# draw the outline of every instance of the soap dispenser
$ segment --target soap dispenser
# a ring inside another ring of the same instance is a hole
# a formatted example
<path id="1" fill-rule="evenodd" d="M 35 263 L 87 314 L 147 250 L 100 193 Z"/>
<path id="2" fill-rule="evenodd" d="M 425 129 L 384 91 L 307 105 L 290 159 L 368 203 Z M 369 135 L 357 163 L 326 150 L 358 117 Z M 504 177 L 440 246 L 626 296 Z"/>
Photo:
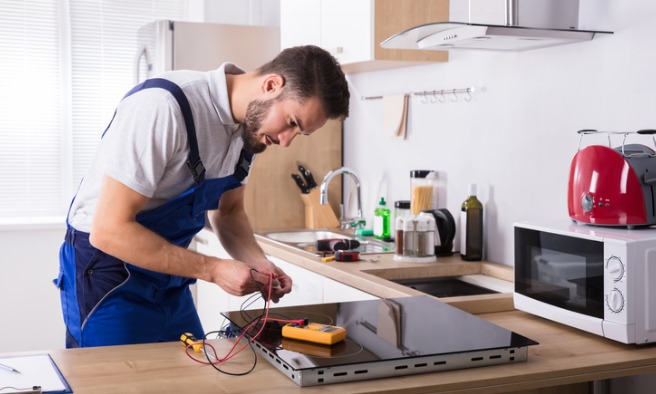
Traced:
<path id="1" fill-rule="evenodd" d="M 389 239 L 391 234 L 390 233 L 390 212 L 389 208 L 387 208 L 385 199 L 382 196 L 374 213 L 373 229 L 374 237 L 378 239 Z"/>

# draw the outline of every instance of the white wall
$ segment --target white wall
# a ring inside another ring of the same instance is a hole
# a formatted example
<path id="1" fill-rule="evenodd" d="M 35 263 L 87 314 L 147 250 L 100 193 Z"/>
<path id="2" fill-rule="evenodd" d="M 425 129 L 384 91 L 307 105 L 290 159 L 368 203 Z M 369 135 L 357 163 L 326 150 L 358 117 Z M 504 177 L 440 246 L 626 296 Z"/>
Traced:
<path id="1" fill-rule="evenodd" d="M 349 75 L 352 97 L 351 114 L 345 123 L 345 165 L 353 168 L 364 183 L 365 212 L 372 216 L 380 179 L 387 179 L 387 201 L 409 198 L 409 171 L 415 169 L 437 169 L 444 185 L 440 198 L 441 204 L 457 216 L 469 182 L 478 183 L 479 198 L 485 205 L 486 259 L 509 265 L 513 264 L 513 221 L 568 218 L 566 195 L 570 162 L 578 147 L 578 130 L 585 128 L 625 131 L 656 127 L 656 53 L 653 42 L 656 32 L 656 3 L 649 0 L 632 0 L 622 1 L 598 0 L 590 10 L 609 20 L 603 25 L 594 27 L 615 31 L 613 35 L 601 35 L 589 42 L 516 53 L 473 51 L 451 51 L 448 63 Z M 473 85 L 477 90 L 471 102 L 465 102 L 463 97 L 455 103 L 422 104 L 420 97 L 411 97 L 408 118 L 409 135 L 405 141 L 393 140 L 382 133 L 382 100 L 361 101 L 360 97 L 439 89 L 467 88 Z M 650 139 L 640 140 L 653 147 Z"/>
<path id="2" fill-rule="evenodd" d="M 61 348 L 65 348 L 65 329 L 62 316 L 59 291 L 51 281 L 57 277 L 59 269 L 58 252 L 65 235 L 65 226 L 63 216 L 56 224 L 46 225 L 0 225 L 0 249 L 1 253 L 0 268 L 0 352 L 39 350 Z"/>

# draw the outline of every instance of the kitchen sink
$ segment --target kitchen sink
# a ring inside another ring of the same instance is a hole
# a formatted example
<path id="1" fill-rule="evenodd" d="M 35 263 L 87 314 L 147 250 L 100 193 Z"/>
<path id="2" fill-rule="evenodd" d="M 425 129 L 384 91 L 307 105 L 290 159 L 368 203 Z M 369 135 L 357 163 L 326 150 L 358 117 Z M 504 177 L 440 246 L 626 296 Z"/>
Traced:
<path id="1" fill-rule="evenodd" d="M 324 253 L 317 250 L 314 243 L 318 240 L 335 238 L 346 239 L 354 239 L 360 242 L 360 247 L 352 250 L 365 254 L 395 253 L 394 242 L 386 242 L 370 237 L 357 236 L 352 233 L 342 232 L 326 229 L 296 229 L 289 230 L 262 232 L 257 232 L 255 236 L 267 239 L 281 245 L 315 256 L 322 256 Z"/>
<path id="2" fill-rule="evenodd" d="M 466 282 L 455 277 L 433 277 L 429 278 L 396 279 L 391 281 L 439 298 L 446 297 L 466 296 L 488 294 L 494 294 L 499 292 L 490 289 Z"/>
<path id="3" fill-rule="evenodd" d="M 339 238 L 343 239 L 346 238 L 351 239 L 355 237 L 326 230 L 301 230 L 299 231 L 286 231 L 265 233 L 265 236 L 271 240 L 287 243 L 313 243 L 318 240 L 323 239 Z"/>

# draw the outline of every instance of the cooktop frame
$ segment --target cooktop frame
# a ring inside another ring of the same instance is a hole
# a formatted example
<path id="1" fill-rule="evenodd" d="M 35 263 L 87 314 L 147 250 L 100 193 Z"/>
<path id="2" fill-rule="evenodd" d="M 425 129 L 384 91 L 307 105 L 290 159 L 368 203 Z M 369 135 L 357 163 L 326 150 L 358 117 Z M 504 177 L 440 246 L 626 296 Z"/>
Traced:
<path id="1" fill-rule="evenodd" d="M 460 369 L 523 362 L 528 361 L 528 346 L 537 345 L 537 342 L 446 304 L 432 297 L 420 296 L 399 298 L 270 308 L 269 317 L 299 319 L 306 318 L 317 323 L 337 325 L 347 329 L 347 339 L 332 346 L 320 345 L 283 338 L 280 333 L 283 323 L 267 322 L 263 332 L 253 343 L 255 351 L 300 387 L 313 386 Z M 232 331 L 239 330 L 247 325 L 259 311 L 250 310 L 221 313 L 232 323 Z M 433 324 L 418 326 L 417 319 L 423 320 L 432 314 Z M 432 328 L 440 330 L 435 337 L 428 338 L 427 334 Z M 374 314 L 378 320 L 372 323 Z M 416 313 L 419 309 L 426 313 Z"/>

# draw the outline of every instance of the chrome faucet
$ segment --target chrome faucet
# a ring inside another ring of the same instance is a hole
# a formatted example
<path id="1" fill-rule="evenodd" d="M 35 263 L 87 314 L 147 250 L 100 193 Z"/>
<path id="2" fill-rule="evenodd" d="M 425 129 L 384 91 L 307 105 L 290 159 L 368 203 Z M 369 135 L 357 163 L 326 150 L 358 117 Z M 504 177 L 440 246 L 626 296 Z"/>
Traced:
<path id="1" fill-rule="evenodd" d="M 357 217 L 353 217 L 349 218 L 345 217 L 344 208 L 342 203 L 340 218 L 340 229 L 359 228 L 363 228 L 366 223 L 362 213 L 361 189 L 359 180 L 352 169 L 345 167 L 341 167 L 327 173 L 320 185 L 320 203 L 324 205 L 328 203 L 328 187 L 330 182 L 335 175 L 343 174 L 347 174 L 351 176 L 355 183 L 357 195 Z"/>

